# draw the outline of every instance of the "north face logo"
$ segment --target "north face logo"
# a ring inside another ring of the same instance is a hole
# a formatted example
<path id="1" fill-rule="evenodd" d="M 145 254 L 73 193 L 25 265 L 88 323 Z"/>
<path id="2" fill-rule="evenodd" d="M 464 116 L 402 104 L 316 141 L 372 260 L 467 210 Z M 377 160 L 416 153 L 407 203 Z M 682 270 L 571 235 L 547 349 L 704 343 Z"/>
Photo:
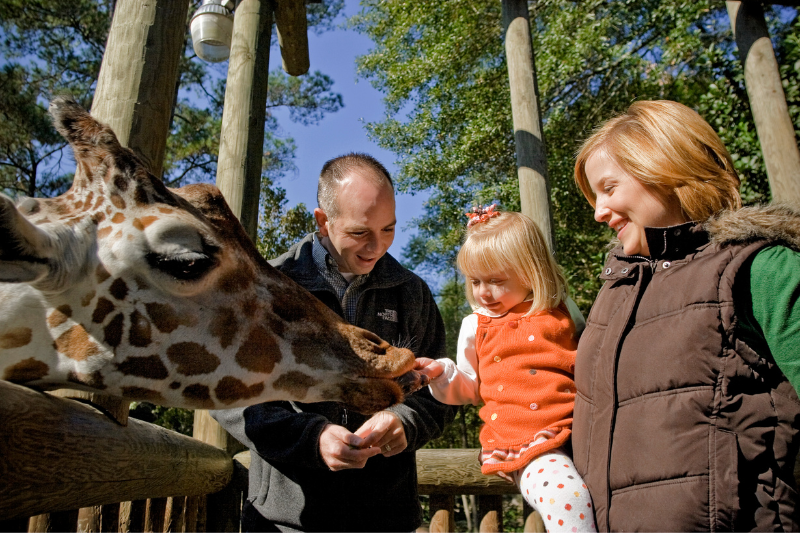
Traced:
<path id="1" fill-rule="evenodd" d="M 386 321 L 394 322 L 398 322 L 398 315 L 396 310 L 386 309 L 382 312 L 378 312 L 376 315 Z"/>

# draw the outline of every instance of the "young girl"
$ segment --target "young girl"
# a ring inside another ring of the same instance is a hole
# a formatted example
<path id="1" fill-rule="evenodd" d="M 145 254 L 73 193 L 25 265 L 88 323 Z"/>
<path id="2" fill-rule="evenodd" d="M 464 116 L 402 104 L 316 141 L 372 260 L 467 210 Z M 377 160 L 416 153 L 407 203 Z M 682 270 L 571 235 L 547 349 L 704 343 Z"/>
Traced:
<path id="1" fill-rule="evenodd" d="M 564 278 L 548 250 L 541 232 L 531 219 L 519 213 L 496 211 L 493 205 L 470 214 L 466 240 L 458 255 L 457 264 L 466 279 L 466 297 L 475 311 L 463 320 L 458 342 L 457 363 L 447 359 L 417 359 L 423 371 L 433 379 L 430 386 L 433 396 L 443 403 L 454 405 L 485 403 L 479 413 L 484 423 L 480 435 L 482 449 L 480 457 L 483 474 L 497 474 L 516 483 L 527 502 L 540 513 L 548 531 L 595 531 L 591 498 L 571 459 L 562 449 L 570 437 L 575 389 L 573 378 L 576 344 L 574 337 L 575 328 L 567 309 Z"/>

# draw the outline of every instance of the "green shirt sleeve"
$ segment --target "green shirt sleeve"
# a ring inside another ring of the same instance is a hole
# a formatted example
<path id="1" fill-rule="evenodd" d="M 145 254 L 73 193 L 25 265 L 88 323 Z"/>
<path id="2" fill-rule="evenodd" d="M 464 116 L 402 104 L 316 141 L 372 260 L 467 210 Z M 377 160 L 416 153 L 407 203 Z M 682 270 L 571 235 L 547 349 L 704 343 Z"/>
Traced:
<path id="1" fill-rule="evenodd" d="M 742 328 L 741 338 L 763 356 L 771 355 L 778 366 L 800 395 L 800 253 L 782 246 L 773 246 L 758 252 L 750 265 L 749 280 L 749 296 L 742 290 L 737 291 L 736 306 Z"/>

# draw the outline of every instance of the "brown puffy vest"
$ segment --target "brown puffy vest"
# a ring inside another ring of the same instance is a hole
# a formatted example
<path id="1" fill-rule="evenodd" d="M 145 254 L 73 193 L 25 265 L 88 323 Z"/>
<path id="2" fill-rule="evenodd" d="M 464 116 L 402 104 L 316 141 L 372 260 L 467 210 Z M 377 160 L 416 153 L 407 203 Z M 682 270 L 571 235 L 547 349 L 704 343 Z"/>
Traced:
<path id="1" fill-rule="evenodd" d="M 758 218 L 744 222 L 756 228 L 756 232 L 724 239 L 724 243 L 710 243 L 705 227 L 691 223 L 668 229 L 646 229 L 652 258 L 623 256 L 621 249 L 613 250 L 601 276 L 606 281 L 592 309 L 578 347 L 575 378 L 578 391 L 575 404 L 573 435 L 574 460 L 592 495 L 599 531 L 800 530 L 793 467 L 797 453 L 800 404 L 796 392 L 771 359 L 762 358 L 739 338 L 732 291 L 738 270 L 746 260 L 769 243 L 786 241 L 759 230 Z M 737 234 L 736 223 L 754 213 L 745 209 L 713 223 L 712 233 L 721 227 Z"/>

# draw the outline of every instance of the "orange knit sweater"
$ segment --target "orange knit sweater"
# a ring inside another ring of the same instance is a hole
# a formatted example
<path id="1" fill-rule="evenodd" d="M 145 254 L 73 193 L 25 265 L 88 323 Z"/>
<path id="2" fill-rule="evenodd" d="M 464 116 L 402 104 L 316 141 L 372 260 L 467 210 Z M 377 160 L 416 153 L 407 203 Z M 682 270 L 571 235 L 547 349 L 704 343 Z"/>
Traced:
<path id="1" fill-rule="evenodd" d="M 510 452 L 511 461 L 483 462 L 482 473 L 487 474 L 499 472 L 509 473 L 525 466 L 538 455 L 563 445 L 570 436 L 575 392 L 573 377 L 576 348 L 574 337 L 574 325 L 565 306 L 525 316 L 531 302 L 523 302 L 501 317 L 478 316 L 476 347 L 480 380 L 480 394 L 486 405 L 479 412 L 485 424 L 480 433 L 480 440 L 485 454 L 494 451 Z M 532 445 L 536 435 L 543 431 L 549 432 L 554 437 Z"/>

